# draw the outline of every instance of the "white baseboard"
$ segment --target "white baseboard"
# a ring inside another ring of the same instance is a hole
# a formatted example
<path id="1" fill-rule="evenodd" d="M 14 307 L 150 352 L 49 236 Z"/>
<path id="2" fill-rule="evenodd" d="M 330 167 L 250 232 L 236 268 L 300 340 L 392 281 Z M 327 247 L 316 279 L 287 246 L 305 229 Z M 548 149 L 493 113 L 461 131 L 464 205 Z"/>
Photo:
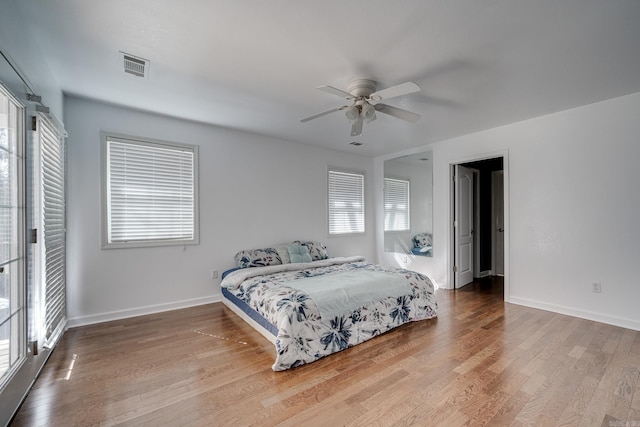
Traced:
<path id="1" fill-rule="evenodd" d="M 196 306 L 222 301 L 222 294 L 211 296 L 191 299 L 162 304 L 153 305 L 102 313 L 93 315 L 77 317 L 67 319 L 67 328 L 72 328 L 127 318 L 151 314 L 168 311 Z"/>
<path id="2" fill-rule="evenodd" d="M 481 271 L 479 275 L 479 278 L 482 278 L 493 275 L 492 274 L 492 270 L 484 270 L 486 271 Z"/>
<path id="3" fill-rule="evenodd" d="M 538 309 L 585 319 L 621 327 L 638 331 L 640 331 L 640 322 L 630 319 L 613 316 L 601 313 L 593 312 L 560 305 L 553 304 L 525 298 L 514 297 L 510 297 L 506 302 Z"/>

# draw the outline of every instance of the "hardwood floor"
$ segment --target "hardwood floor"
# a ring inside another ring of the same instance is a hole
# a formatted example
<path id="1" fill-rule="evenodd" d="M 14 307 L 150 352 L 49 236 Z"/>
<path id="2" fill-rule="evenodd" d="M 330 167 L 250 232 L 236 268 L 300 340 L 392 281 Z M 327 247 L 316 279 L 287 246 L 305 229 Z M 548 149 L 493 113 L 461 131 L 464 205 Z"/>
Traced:
<path id="1" fill-rule="evenodd" d="M 480 281 L 457 291 L 438 290 L 439 314 L 437 319 L 411 323 L 358 346 L 287 372 L 273 372 L 274 347 L 221 303 L 67 330 L 13 422 L 13 426 L 49 425 L 62 426 L 120 425 L 330 425 L 392 425 L 455 426 L 469 425 L 640 426 L 640 332 L 529 308 L 504 303 L 499 278 Z"/>

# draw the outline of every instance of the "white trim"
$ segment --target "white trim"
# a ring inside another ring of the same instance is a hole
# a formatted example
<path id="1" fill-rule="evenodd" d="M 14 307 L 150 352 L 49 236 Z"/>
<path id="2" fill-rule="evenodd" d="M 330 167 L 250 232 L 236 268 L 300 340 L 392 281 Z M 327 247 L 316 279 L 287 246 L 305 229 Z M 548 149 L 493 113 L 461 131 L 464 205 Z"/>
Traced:
<path id="1" fill-rule="evenodd" d="M 212 296 L 196 298 L 178 301 L 170 303 L 152 305 L 139 307 L 131 309 L 121 310 L 106 312 L 94 315 L 71 318 L 67 320 L 67 327 L 72 328 L 128 318 L 151 314 L 203 305 L 222 301 L 222 294 Z"/>
<path id="2" fill-rule="evenodd" d="M 447 226 L 447 230 L 445 242 L 445 246 L 447 250 L 446 275 L 446 289 L 455 289 L 455 274 L 452 269 L 455 265 L 455 251 L 454 247 L 455 241 L 455 230 L 454 226 L 455 204 L 454 198 L 455 194 L 455 163 L 449 163 L 448 168 L 447 175 L 448 188 L 445 218 Z"/>
<path id="3" fill-rule="evenodd" d="M 505 297 L 505 301 L 514 304 L 552 312 L 556 313 L 580 318 L 612 325 L 629 329 L 640 331 L 640 322 L 630 319 L 619 317 L 606 315 L 601 313 L 577 309 L 571 307 L 543 302 L 526 298 L 512 297 L 507 301 Z"/>

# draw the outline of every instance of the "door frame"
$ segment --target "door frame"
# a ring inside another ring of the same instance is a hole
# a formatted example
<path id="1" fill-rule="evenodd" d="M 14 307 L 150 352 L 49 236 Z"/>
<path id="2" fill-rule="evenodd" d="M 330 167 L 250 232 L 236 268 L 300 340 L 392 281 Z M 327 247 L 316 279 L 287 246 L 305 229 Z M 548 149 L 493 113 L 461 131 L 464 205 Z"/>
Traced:
<path id="1" fill-rule="evenodd" d="M 455 231 L 453 226 L 455 197 L 453 178 L 453 174 L 455 169 L 455 165 L 503 157 L 503 168 L 504 180 L 503 179 L 504 216 L 504 301 L 510 302 L 510 243 L 509 188 L 509 151 L 506 149 L 487 153 L 474 155 L 455 159 L 448 160 L 448 176 L 449 184 L 447 187 L 449 203 L 446 204 L 446 213 L 445 218 L 448 223 L 446 236 L 448 249 L 447 254 L 446 273 L 448 288 L 452 289 L 456 289 L 453 268 L 455 261 L 455 242 L 454 235 Z"/>

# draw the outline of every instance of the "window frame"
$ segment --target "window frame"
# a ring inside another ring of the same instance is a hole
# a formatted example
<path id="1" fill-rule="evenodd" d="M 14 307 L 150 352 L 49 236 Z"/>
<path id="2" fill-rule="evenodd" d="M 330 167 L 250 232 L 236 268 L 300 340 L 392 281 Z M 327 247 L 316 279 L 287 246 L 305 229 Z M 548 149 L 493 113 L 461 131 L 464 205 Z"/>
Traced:
<path id="1" fill-rule="evenodd" d="M 351 236 L 358 235 L 364 235 L 366 232 L 366 176 L 365 172 L 357 170 L 352 170 L 333 167 L 328 167 L 327 170 L 326 180 L 327 186 L 327 232 L 329 237 Z M 330 182 L 332 173 L 355 175 L 362 178 L 362 230 L 343 232 L 332 232 L 331 225 L 331 187 Z"/>
<path id="2" fill-rule="evenodd" d="M 199 147 L 195 145 L 117 133 L 105 131 L 100 131 L 101 145 L 101 203 L 102 249 L 138 248 L 149 247 L 178 246 L 195 245 L 199 244 Z M 125 143 L 128 141 L 132 144 L 143 145 L 176 150 L 187 150 L 193 152 L 193 195 L 194 199 L 193 210 L 193 239 L 162 239 L 109 242 L 109 230 L 110 222 L 108 186 L 109 182 L 108 171 L 108 143 L 110 139 Z"/>
<path id="3" fill-rule="evenodd" d="M 400 178 L 394 177 L 384 177 L 383 186 L 383 231 L 390 233 L 406 233 L 411 231 L 411 183 L 409 179 Z M 407 217 L 407 229 L 391 229 L 389 230 L 385 227 L 387 226 L 386 215 L 387 183 L 389 181 L 393 181 L 397 182 L 406 183 L 406 189 L 407 199 L 406 203 L 407 207 L 406 213 Z"/>

